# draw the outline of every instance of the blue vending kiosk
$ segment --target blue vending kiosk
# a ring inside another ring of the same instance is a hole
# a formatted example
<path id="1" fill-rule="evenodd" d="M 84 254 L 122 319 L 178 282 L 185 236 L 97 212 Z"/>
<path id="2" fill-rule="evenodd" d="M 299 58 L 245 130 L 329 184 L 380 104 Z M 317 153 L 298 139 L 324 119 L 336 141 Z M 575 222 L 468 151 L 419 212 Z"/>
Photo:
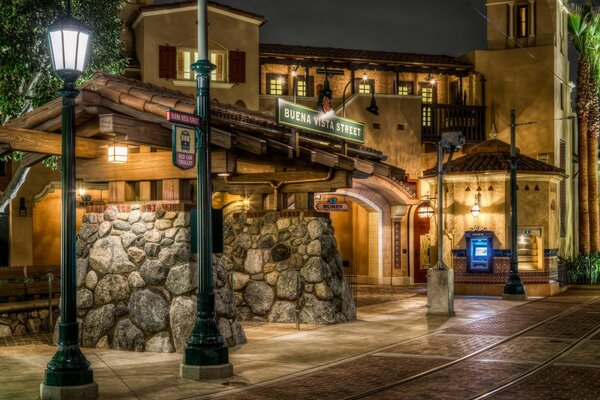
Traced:
<path id="1" fill-rule="evenodd" d="M 489 273 L 493 272 L 493 266 L 492 262 L 493 258 L 493 233 L 490 231 L 466 231 L 465 236 L 466 240 L 467 272 L 480 272 Z"/>

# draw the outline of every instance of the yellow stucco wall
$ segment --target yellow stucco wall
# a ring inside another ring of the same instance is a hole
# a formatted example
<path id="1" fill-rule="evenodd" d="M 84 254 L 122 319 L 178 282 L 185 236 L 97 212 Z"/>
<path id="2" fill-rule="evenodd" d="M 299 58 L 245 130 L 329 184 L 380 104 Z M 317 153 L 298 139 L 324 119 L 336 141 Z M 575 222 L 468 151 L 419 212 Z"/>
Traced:
<path id="1" fill-rule="evenodd" d="M 195 7 L 174 8 L 162 13 L 145 13 L 143 18 L 134 25 L 136 40 L 136 50 L 141 66 L 141 76 L 143 81 L 172 89 L 195 94 L 195 82 L 187 86 L 176 86 L 172 80 L 159 78 L 159 46 L 166 45 L 178 47 L 197 48 L 197 12 Z M 211 98 L 215 98 L 224 103 L 234 104 L 241 99 L 249 109 L 258 109 L 258 96 L 259 90 L 257 77 L 259 72 L 258 52 L 259 34 L 259 25 L 233 16 L 215 12 L 213 8 L 209 6 L 208 21 L 208 27 L 209 49 L 218 49 L 237 50 L 246 52 L 246 83 L 235 84 L 230 89 L 222 88 L 214 83 L 211 84 Z"/>

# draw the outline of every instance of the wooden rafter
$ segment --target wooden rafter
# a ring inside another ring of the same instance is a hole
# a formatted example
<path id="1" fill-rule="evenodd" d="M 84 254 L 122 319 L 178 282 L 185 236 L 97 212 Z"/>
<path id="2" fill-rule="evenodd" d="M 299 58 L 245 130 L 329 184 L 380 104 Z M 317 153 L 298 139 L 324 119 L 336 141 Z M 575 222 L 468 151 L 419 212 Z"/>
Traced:
<path id="1" fill-rule="evenodd" d="M 60 155 L 62 146 L 61 139 L 62 135 L 25 129 L 0 126 L 0 143 L 9 144 L 11 151 L 18 151 L 54 155 Z M 106 143 L 96 140 L 78 137 L 76 140 L 76 156 L 80 158 L 95 158 L 98 150 L 99 146 Z"/>

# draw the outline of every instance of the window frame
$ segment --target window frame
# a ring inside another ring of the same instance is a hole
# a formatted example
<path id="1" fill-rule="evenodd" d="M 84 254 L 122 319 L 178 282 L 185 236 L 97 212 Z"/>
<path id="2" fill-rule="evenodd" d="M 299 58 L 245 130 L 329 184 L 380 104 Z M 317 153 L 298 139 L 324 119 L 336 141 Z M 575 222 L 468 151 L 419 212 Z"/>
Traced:
<path id="1" fill-rule="evenodd" d="M 518 4 L 515 8 L 516 15 L 515 19 L 516 37 L 519 38 L 525 38 L 529 36 L 530 8 L 528 4 Z M 522 11 L 525 11 L 523 16 Z"/>
<path id="2" fill-rule="evenodd" d="M 176 47 L 176 80 L 193 81 L 196 79 L 195 73 L 191 67 L 192 64 L 198 60 L 198 53 L 197 49 L 188 47 Z M 226 83 L 228 82 L 228 50 L 210 49 L 208 51 L 208 59 L 214 64 L 213 59 L 213 55 L 219 55 L 223 56 L 223 61 L 219 71 L 219 67 L 211 71 L 211 81 Z M 185 59 L 189 56 L 189 60 Z"/>
<path id="3" fill-rule="evenodd" d="M 396 94 L 402 96 L 410 96 L 414 95 L 414 82 L 412 81 L 398 81 L 396 85 Z M 406 89 L 406 93 L 400 93 L 400 88 L 404 88 Z"/>
<path id="4" fill-rule="evenodd" d="M 288 90 L 287 77 L 285 74 L 271 73 L 266 73 L 266 91 L 267 95 L 278 96 L 288 96 Z M 273 90 L 272 81 L 275 81 L 279 83 L 281 92 L 279 93 L 274 93 Z"/>

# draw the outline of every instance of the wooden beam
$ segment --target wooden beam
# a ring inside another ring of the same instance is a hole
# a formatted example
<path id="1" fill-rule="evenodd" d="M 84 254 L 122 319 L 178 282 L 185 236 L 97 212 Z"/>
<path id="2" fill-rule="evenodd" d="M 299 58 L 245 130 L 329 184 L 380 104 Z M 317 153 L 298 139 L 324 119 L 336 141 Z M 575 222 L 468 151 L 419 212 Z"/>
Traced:
<path id="1" fill-rule="evenodd" d="M 135 192 L 133 183 L 124 181 L 117 181 L 108 183 L 109 193 L 109 203 L 122 203 L 130 201 L 135 201 Z"/>
<path id="2" fill-rule="evenodd" d="M 374 170 L 374 167 L 372 163 L 359 159 L 354 158 L 355 169 L 358 171 L 367 174 L 373 174 Z"/>
<path id="3" fill-rule="evenodd" d="M 88 138 L 96 135 L 100 132 L 99 127 L 98 119 L 94 117 L 78 126 L 76 132 L 78 137 L 83 137 Z"/>
<path id="4" fill-rule="evenodd" d="M 275 184 L 281 182 L 291 182 L 303 180 L 326 179 L 328 176 L 328 172 L 309 170 L 304 170 L 302 171 L 272 172 L 268 173 L 254 173 L 234 176 L 236 177 L 227 178 L 230 183 L 235 184 L 238 182 L 274 182 Z"/>
<path id="5" fill-rule="evenodd" d="M 350 172 L 337 170 L 331 180 L 323 182 L 295 183 L 286 184 L 281 187 L 279 193 L 297 193 L 320 192 L 332 192 L 339 188 L 345 188 L 352 187 L 352 176 Z M 232 194 L 239 194 L 243 195 L 256 194 L 273 194 L 273 188 L 268 184 L 235 184 L 234 182 L 231 184 L 226 183 L 222 178 L 217 178 L 213 180 L 213 191 L 228 192 Z M 237 178 L 239 182 L 243 179 L 247 181 L 252 179 L 250 175 L 245 175 Z"/>
<path id="6" fill-rule="evenodd" d="M 122 135 L 118 141 L 133 144 L 142 144 L 167 149 L 171 149 L 171 133 L 160 125 L 155 123 L 145 121 L 141 121 L 137 119 L 121 115 L 113 114 L 101 114 L 99 117 L 99 126 L 101 134 L 113 134 Z"/>
<path id="7" fill-rule="evenodd" d="M 267 144 L 265 140 L 249 135 L 242 133 L 237 133 L 235 141 L 235 147 L 252 153 L 257 155 L 266 154 L 267 150 Z"/>
<path id="8" fill-rule="evenodd" d="M 77 167 L 77 178 L 82 179 L 87 182 L 104 182 L 117 181 L 126 179 L 132 181 L 145 181 L 169 179 L 192 179 L 196 178 L 196 169 L 181 170 L 172 164 L 172 153 L 162 151 L 158 152 L 129 154 L 127 164 L 117 164 L 109 163 L 106 157 L 102 157 L 92 160 L 79 160 Z M 229 168 L 228 172 L 232 172 L 235 164 L 226 150 L 220 151 L 211 151 L 213 173 L 225 172 L 224 169 Z"/>
<path id="9" fill-rule="evenodd" d="M 0 157 L 2 157 L 13 152 L 10 145 L 8 144 L 0 144 Z"/>
<path id="10" fill-rule="evenodd" d="M 140 181 L 139 184 L 139 200 L 142 201 L 151 201 L 156 199 L 157 198 L 156 193 L 156 186 L 150 181 Z"/>
<path id="11" fill-rule="evenodd" d="M 230 149 L 232 146 L 232 134 L 217 128 L 211 127 L 211 144 L 227 149 Z"/>
<path id="12" fill-rule="evenodd" d="M 4 126 L 0 126 L 0 143 L 8 143 L 13 151 L 19 151 L 55 155 L 60 155 L 62 146 L 60 134 L 56 134 L 31 130 L 16 128 L 12 128 Z M 105 144 L 105 142 L 91 139 L 76 137 L 76 157 L 81 158 L 95 158 L 99 146 Z"/>

